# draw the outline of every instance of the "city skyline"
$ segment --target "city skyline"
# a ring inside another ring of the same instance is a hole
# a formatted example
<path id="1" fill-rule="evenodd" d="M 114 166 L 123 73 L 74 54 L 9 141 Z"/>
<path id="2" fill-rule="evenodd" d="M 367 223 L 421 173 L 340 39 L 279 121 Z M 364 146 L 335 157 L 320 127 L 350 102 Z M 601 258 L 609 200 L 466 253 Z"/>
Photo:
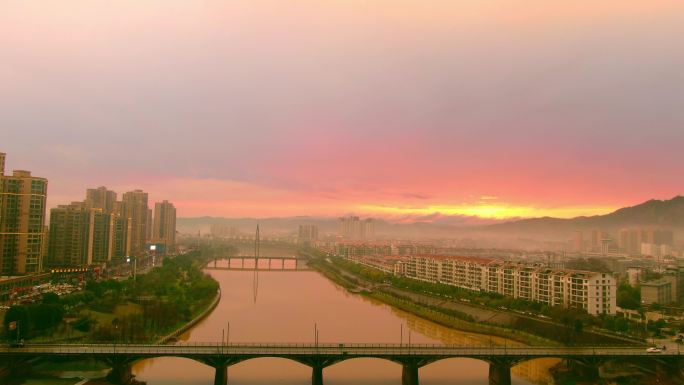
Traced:
<path id="1" fill-rule="evenodd" d="M 263 218 L 313 217 L 333 219 L 341 215 L 354 215 L 360 213 L 391 221 L 401 222 L 424 221 L 428 222 L 453 217 L 465 218 L 463 224 L 480 224 L 531 218 L 551 217 L 567 219 L 588 216 L 609 214 L 624 207 L 601 207 L 578 206 L 556 207 L 535 207 L 522 205 L 518 206 L 504 202 L 500 202 L 498 197 L 484 196 L 478 200 L 474 200 L 475 204 L 443 205 L 431 205 L 423 207 L 409 207 L 403 208 L 384 205 L 369 205 L 363 204 L 349 207 L 349 211 L 333 211 L 316 214 L 307 215 L 300 212 L 294 212 L 281 215 L 264 215 Z M 81 194 L 68 199 L 62 197 L 54 198 L 51 193 L 47 198 L 47 209 L 49 210 L 71 202 L 83 201 L 82 193 L 84 189 L 88 195 L 102 189 L 113 194 L 116 199 L 116 191 L 143 192 L 140 188 L 133 185 L 126 187 L 109 190 L 107 185 L 96 188 L 80 188 Z M 220 217 L 230 218 L 230 215 L 223 216 L 219 214 L 208 212 L 194 216 Z M 258 218 L 259 215 L 234 215 L 235 218 Z M 10 173 L 14 171 L 24 171 L 20 167 L 12 171 L 8 168 L 5 173 Z M 633 206 L 644 202 L 630 202 L 625 207 Z M 179 218 L 192 218 L 192 215 L 179 216 Z M 150 202 L 163 199 L 149 198 Z M 163 192 L 158 193 L 162 196 L 170 195 Z M 661 199 L 659 196 L 645 200 Z M 149 195 L 148 190 L 144 189 L 145 194 Z M 62 201 L 55 202 L 58 198 Z"/>
<path id="2" fill-rule="evenodd" d="M 288 7 L 265 1 L 197 4 L 178 1 L 140 3 L 126 0 L 106 7 L 76 0 L 49 6 L 30 1 L 3 2 L 0 18 L 0 43 L 7 48 L 0 66 L 0 79 L 12 93 L 0 93 L 3 151 L 12 154 L 7 169 L 28 168 L 52 181 L 48 207 L 75 200 L 85 187 L 107 185 L 119 192 L 143 188 L 155 199 L 173 199 L 180 216 L 324 216 L 355 215 L 394 218 L 426 218 L 434 214 L 494 218 L 594 215 L 655 198 L 668 199 L 681 193 L 679 147 L 683 139 L 683 53 L 671 46 L 672 36 L 684 35 L 684 4 L 674 1 L 586 4 L 571 1 L 477 2 L 410 1 L 365 3 L 337 1 Z"/>
<path id="3" fill-rule="evenodd" d="M 684 385 L 684 204 L 682 146 L 684 135 L 684 2 L 680 0 L 588 1 L 565 0 L 95 0 L 3 0 L 0 6 L 0 384 L 126 385 L 251 384 L 371 384 L 436 385 L 449 383 L 507 385 L 593 384 Z"/>

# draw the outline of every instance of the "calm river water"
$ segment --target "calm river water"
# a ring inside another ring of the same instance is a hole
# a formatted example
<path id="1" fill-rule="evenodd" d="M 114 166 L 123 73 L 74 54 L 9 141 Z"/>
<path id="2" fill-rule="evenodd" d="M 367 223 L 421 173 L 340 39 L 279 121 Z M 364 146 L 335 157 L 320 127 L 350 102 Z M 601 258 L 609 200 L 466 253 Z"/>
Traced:
<path id="1" fill-rule="evenodd" d="M 358 295 L 348 293 L 319 274 L 311 271 L 284 272 L 268 271 L 259 272 L 257 297 L 255 302 L 254 273 L 249 271 L 210 271 L 211 275 L 221 284 L 222 299 L 212 314 L 181 338 L 181 342 L 221 342 L 222 330 L 227 329 L 230 321 L 230 342 L 273 342 L 312 343 L 314 339 L 314 324 L 318 325 L 320 343 L 399 343 L 403 327 L 403 342 L 407 342 L 410 329 L 412 343 L 443 343 L 481 346 L 502 341 L 492 341 L 489 337 L 461 332 L 446 328 Z M 311 368 L 283 359 L 262 358 L 251 360 L 229 367 L 229 383 L 239 385 L 310 385 Z M 174 358 L 160 358 L 139 362 L 133 369 L 137 378 L 151 385 L 213 385 L 214 369 L 188 359 Z M 390 385 L 401 384 L 401 366 L 390 362 L 376 359 L 353 359 L 331 366 L 324 370 L 325 385 Z M 422 385 L 462 384 L 488 384 L 488 364 L 468 359 L 451 359 L 431 364 L 420 369 L 420 380 Z M 552 359 L 534 361 L 514 367 L 514 384 L 552 384 L 547 369 L 558 361 Z"/>

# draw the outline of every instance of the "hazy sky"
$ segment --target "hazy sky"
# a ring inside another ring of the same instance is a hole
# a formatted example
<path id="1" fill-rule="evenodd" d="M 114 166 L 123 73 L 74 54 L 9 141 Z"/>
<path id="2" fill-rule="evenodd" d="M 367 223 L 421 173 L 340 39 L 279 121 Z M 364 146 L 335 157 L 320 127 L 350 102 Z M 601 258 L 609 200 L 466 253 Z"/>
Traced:
<path id="1" fill-rule="evenodd" d="M 495 216 L 571 215 L 597 213 L 652 198 L 669 198 L 684 191 L 684 1 L 484 0 L 235 0 L 217 1 L 179 0 L 55 1 L 3 0 L 0 4 L 0 151 L 8 152 L 8 169 L 28 169 L 49 179 L 50 206 L 82 198 L 85 188 L 105 185 L 120 192 L 138 187 L 150 192 L 152 200 L 174 200 L 181 216 L 210 215 L 235 216 L 335 215 L 347 213 L 420 216 L 432 213 Z"/>

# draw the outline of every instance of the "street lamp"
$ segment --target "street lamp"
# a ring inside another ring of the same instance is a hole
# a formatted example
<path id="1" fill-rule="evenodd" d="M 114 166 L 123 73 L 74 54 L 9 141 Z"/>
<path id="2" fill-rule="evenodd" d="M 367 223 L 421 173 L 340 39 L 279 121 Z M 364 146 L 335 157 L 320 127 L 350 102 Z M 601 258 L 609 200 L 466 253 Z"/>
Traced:
<path id="1" fill-rule="evenodd" d="M 315 323 L 314 326 L 314 335 L 315 347 L 318 348 L 318 338 L 319 332 L 317 327 L 317 323 Z"/>
<path id="2" fill-rule="evenodd" d="M 411 351 L 411 330 L 409 327 L 408 334 L 408 341 L 409 355 Z"/>
<path id="3" fill-rule="evenodd" d="M 127 256 L 126 258 L 126 262 L 129 263 L 133 260 L 133 277 L 134 281 L 136 281 L 137 269 L 137 257 L 133 256 Z"/>

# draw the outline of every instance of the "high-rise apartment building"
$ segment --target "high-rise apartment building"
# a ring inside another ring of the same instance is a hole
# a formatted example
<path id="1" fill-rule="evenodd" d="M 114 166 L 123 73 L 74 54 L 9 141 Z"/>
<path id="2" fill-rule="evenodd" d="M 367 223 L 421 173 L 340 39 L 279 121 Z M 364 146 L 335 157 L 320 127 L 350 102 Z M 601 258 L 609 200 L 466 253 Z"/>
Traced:
<path id="1" fill-rule="evenodd" d="M 129 235 L 130 241 L 130 253 L 134 255 L 144 252 L 148 231 L 148 219 L 149 215 L 148 202 L 148 194 L 139 189 L 133 191 L 124 193 L 122 199 L 120 206 L 121 216 L 130 220 L 130 231 Z"/>
<path id="2" fill-rule="evenodd" d="M 104 186 L 93 189 L 87 189 L 85 202 L 86 208 L 91 209 L 101 209 L 105 213 L 111 213 L 115 211 L 115 207 L 117 196 L 116 192 L 109 190 Z"/>
<path id="3" fill-rule="evenodd" d="M 101 263 L 109 261 L 114 257 L 115 223 L 117 216 L 112 213 L 106 213 L 98 209 L 91 209 L 87 211 L 89 224 L 88 229 L 88 254 L 90 263 Z"/>
<path id="4" fill-rule="evenodd" d="M 318 227 L 315 225 L 308 224 L 304 225 L 299 225 L 298 236 L 298 240 L 297 238 L 298 243 L 303 244 L 310 245 L 315 243 L 318 239 Z"/>
<path id="5" fill-rule="evenodd" d="M 371 240 L 375 238 L 375 221 L 371 218 L 367 218 L 367 219 L 363 221 L 363 239 Z"/>
<path id="6" fill-rule="evenodd" d="M 73 202 L 68 205 L 61 205 L 51 210 L 49 244 L 47 262 L 50 267 L 79 266 L 90 265 L 109 261 L 114 257 L 124 257 L 116 253 L 115 244 L 117 237 L 116 223 L 118 216 L 113 213 L 105 213 L 101 208 L 88 208 L 86 202 Z"/>
<path id="7" fill-rule="evenodd" d="M 604 248 L 604 240 L 610 240 L 609 234 L 601 230 L 591 230 L 591 247 L 590 251 L 595 252 L 602 252 Z"/>
<path id="8" fill-rule="evenodd" d="M 356 216 L 351 216 L 349 217 L 345 217 L 339 218 L 339 230 L 340 234 L 344 239 L 351 240 L 362 240 L 373 239 L 375 236 L 375 221 L 371 218 L 363 220 Z"/>
<path id="9" fill-rule="evenodd" d="M 639 230 L 635 229 L 623 229 L 619 231 L 619 248 L 621 252 L 632 255 L 639 255 L 641 251 L 641 235 Z"/>
<path id="10" fill-rule="evenodd" d="M 174 250 L 175 246 L 176 224 L 176 209 L 173 204 L 165 200 L 164 201 L 155 203 L 154 216 L 154 225 L 151 239 L 156 243 L 163 243 L 167 252 Z"/>
<path id="11" fill-rule="evenodd" d="M 73 202 L 68 205 L 61 205 L 50 210 L 49 243 L 47 261 L 47 265 L 51 267 L 74 266 L 78 266 L 88 264 L 87 257 L 88 231 L 88 217 L 87 212 L 82 202 Z"/>
<path id="12" fill-rule="evenodd" d="M 93 225 L 92 230 L 93 237 L 92 244 L 92 262 L 96 263 L 113 259 L 122 259 L 131 254 L 130 241 L 131 221 L 122 215 L 122 203 L 117 200 L 117 192 L 108 189 L 104 186 L 86 190 L 85 208 L 91 211 L 89 215 L 92 220 Z"/>
<path id="13" fill-rule="evenodd" d="M 17 170 L 13 171 L 12 175 L 5 175 L 4 169 L 5 159 L 5 154 L 0 152 L 0 275 L 20 275 L 40 272 L 42 268 L 42 258 L 45 240 L 45 219 L 47 188 L 48 183 L 47 179 L 32 176 L 29 171 Z"/>
<path id="14" fill-rule="evenodd" d="M 659 245 L 667 245 L 672 246 L 674 242 L 674 238 L 673 231 L 669 230 L 661 229 L 656 229 L 653 228 L 649 229 L 641 229 L 641 243 L 645 243 Z"/>
<path id="15" fill-rule="evenodd" d="M 130 234 L 132 230 L 131 224 L 131 220 L 120 215 L 114 215 L 114 227 L 113 250 L 113 258 L 122 258 L 131 255 L 131 247 Z"/>
<path id="16" fill-rule="evenodd" d="M 146 240 L 152 240 L 153 238 L 153 228 L 154 224 L 153 219 L 153 210 L 149 207 L 147 212 L 146 231 Z"/>

